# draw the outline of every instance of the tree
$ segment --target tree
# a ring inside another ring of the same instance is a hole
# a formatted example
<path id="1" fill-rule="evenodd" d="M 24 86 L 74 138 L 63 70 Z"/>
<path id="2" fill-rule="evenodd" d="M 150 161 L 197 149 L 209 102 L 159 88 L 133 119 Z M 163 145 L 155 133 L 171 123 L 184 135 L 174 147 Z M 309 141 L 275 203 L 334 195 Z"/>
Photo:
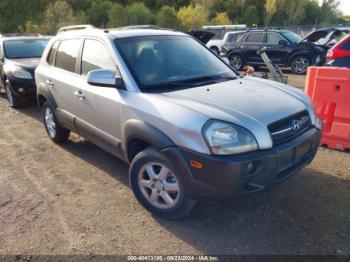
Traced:
<path id="1" fill-rule="evenodd" d="M 231 21 L 235 24 L 239 23 L 240 17 L 240 9 L 238 3 L 237 4 L 236 0 L 227 0 L 225 4 L 225 9 Z"/>
<path id="2" fill-rule="evenodd" d="M 32 21 L 33 24 L 37 24 L 42 22 L 43 17 L 43 13 L 46 7 L 50 0 L 22 1 L 24 0 L 0 0 L 0 32 L 3 33 L 14 32 L 18 31 L 19 26 L 23 27 L 27 21 Z"/>
<path id="3" fill-rule="evenodd" d="M 134 3 L 134 4 L 127 6 L 126 10 L 127 10 L 128 19 L 128 23 L 132 25 L 151 24 L 154 22 L 154 16 L 150 10 L 146 7 L 144 3 L 138 2 Z"/>
<path id="4" fill-rule="evenodd" d="M 226 12 L 219 12 L 221 13 L 217 13 L 215 17 L 211 20 L 211 24 L 216 25 L 227 25 L 232 23 Z"/>
<path id="5" fill-rule="evenodd" d="M 108 0 L 93 0 L 90 7 L 87 12 L 89 21 L 92 24 L 99 27 L 106 27 L 106 26 L 108 22 L 108 10 L 110 10 L 112 3 Z"/>
<path id="6" fill-rule="evenodd" d="M 322 16 L 322 12 L 321 8 L 316 0 L 312 0 L 308 2 L 307 3 L 305 9 L 305 16 L 303 20 L 301 22 L 302 24 L 313 25 L 313 24 L 315 25 L 322 21 L 323 20 Z"/>
<path id="7" fill-rule="evenodd" d="M 209 15 L 207 10 L 204 6 L 200 5 L 193 6 L 191 5 L 189 6 L 180 8 L 178 12 L 177 16 L 182 26 L 183 31 L 184 30 L 192 30 L 199 29 L 208 22 L 208 16 Z"/>
<path id="8" fill-rule="evenodd" d="M 337 0 L 323 0 L 323 2 L 321 8 L 322 11 L 322 15 L 324 18 L 322 22 L 324 23 L 322 24 L 333 24 L 337 23 L 342 16 L 341 12 L 339 9 L 340 2 Z"/>
<path id="9" fill-rule="evenodd" d="M 121 5 L 118 3 L 114 3 L 108 12 L 108 18 L 109 22 L 108 23 L 108 27 L 114 28 L 117 27 L 126 26 L 128 23 L 128 18 L 126 13 L 126 9 Z"/>
<path id="10" fill-rule="evenodd" d="M 242 14 L 241 22 L 250 26 L 256 26 L 259 22 L 259 12 L 256 6 L 254 5 L 249 5 L 244 11 L 243 16 Z"/>
<path id="11" fill-rule="evenodd" d="M 166 28 L 178 29 L 179 23 L 179 21 L 176 14 L 175 8 L 170 6 L 163 6 L 157 15 L 157 25 L 161 27 Z"/>
<path id="12" fill-rule="evenodd" d="M 40 27 L 40 29 L 41 33 L 48 34 L 52 34 L 56 33 L 59 28 L 65 26 L 71 25 L 75 23 L 75 20 L 73 15 L 73 11 L 71 7 L 67 2 L 62 0 L 59 0 L 55 2 L 50 4 L 49 4 L 48 8 L 45 10 L 43 23 Z"/>

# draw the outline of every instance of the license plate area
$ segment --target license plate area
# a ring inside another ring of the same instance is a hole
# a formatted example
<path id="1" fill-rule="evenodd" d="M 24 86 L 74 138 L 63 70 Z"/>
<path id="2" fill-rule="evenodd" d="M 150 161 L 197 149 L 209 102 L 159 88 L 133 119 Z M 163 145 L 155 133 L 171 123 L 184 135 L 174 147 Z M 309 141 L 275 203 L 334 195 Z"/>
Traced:
<path id="1" fill-rule="evenodd" d="M 312 143 L 309 141 L 307 141 L 291 149 L 287 150 L 286 150 L 280 153 L 278 159 L 278 173 L 280 173 L 288 169 L 292 168 L 296 166 L 302 162 L 304 162 L 305 157 L 310 153 L 312 147 Z"/>

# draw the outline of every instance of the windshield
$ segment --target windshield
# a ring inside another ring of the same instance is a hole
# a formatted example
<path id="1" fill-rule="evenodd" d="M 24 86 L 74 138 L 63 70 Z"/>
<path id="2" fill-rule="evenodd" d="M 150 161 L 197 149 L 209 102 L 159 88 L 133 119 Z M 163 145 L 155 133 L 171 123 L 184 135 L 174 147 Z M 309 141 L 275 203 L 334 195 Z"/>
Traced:
<path id="1" fill-rule="evenodd" d="M 219 58 L 212 53 L 195 40 L 190 37 L 182 36 L 149 36 L 145 37 L 139 37 L 116 39 L 115 41 L 116 45 L 128 67 L 131 72 L 143 91 L 160 88 L 169 90 L 173 89 L 186 88 L 235 79 L 237 78 L 237 74 Z"/>
<path id="2" fill-rule="evenodd" d="M 302 38 L 300 36 L 293 32 L 282 32 L 282 36 L 283 34 L 289 41 L 293 43 L 297 43 L 301 42 Z"/>
<path id="3" fill-rule="evenodd" d="M 9 59 L 24 58 L 40 58 L 49 40 L 47 39 L 33 39 L 27 40 L 8 40 L 4 42 L 4 49 L 5 57 Z"/>

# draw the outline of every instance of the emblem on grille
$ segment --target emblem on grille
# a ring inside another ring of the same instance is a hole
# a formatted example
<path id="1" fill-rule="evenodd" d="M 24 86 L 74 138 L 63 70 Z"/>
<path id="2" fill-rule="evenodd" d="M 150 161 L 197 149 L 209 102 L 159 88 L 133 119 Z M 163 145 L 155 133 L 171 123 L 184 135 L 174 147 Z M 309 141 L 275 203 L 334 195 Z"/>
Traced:
<path id="1" fill-rule="evenodd" d="M 293 120 L 291 124 L 292 124 L 292 128 L 294 131 L 298 131 L 301 127 L 301 121 L 299 120 Z"/>

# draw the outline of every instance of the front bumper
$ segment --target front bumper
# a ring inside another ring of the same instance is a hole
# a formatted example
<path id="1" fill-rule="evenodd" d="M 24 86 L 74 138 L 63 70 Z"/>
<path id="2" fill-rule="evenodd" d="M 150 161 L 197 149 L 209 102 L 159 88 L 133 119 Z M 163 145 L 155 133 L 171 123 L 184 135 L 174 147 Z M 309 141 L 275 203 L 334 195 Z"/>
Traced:
<path id="1" fill-rule="evenodd" d="M 35 100 L 36 98 L 36 84 L 34 79 L 19 79 L 12 77 L 7 80 L 9 83 L 13 93 L 16 97 L 22 101 Z"/>
<path id="2" fill-rule="evenodd" d="M 234 156 L 214 156 L 201 154 L 184 149 L 174 148 L 167 148 L 163 152 L 166 156 L 174 165 L 175 171 L 181 175 L 181 182 L 187 195 L 196 198 L 208 198 L 215 199 L 241 196 L 265 190 L 287 179 L 298 172 L 313 160 L 317 152 L 320 143 L 321 131 L 315 128 L 312 128 L 295 139 L 285 144 L 281 145 L 269 150 L 265 150 Z M 203 168 L 200 170 L 192 168 L 189 163 L 192 159 L 203 164 Z M 249 171 L 248 165 L 252 162 L 255 167 Z"/>

